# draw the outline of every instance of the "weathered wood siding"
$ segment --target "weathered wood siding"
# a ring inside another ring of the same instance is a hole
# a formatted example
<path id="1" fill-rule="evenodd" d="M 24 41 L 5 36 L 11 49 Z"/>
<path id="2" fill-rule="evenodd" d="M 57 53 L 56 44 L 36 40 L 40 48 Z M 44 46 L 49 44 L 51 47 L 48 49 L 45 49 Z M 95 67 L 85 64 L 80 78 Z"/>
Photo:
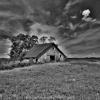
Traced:
<path id="1" fill-rule="evenodd" d="M 51 55 L 55 56 L 55 62 L 58 61 L 63 61 L 64 60 L 64 56 L 55 48 L 53 46 L 52 48 L 45 53 L 45 54 L 40 57 L 38 61 L 41 62 L 45 63 L 46 62 L 50 62 L 50 56 L 53 56 Z"/>

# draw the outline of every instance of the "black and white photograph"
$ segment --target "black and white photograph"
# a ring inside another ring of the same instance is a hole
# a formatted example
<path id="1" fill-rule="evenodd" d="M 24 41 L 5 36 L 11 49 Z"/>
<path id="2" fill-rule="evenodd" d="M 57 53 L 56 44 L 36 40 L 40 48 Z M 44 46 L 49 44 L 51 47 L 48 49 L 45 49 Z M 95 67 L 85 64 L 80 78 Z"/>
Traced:
<path id="1" fill-rule="evenodd" d="M 0 100 L 100 100 L 100 0 L 0 0 Z"/>

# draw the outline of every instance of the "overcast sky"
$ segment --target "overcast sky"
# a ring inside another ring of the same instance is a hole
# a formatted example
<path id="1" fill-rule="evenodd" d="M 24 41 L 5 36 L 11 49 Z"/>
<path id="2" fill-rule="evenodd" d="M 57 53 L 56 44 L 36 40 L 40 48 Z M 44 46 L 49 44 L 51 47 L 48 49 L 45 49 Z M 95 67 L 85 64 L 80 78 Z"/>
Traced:
<path id="1" fill-rule="evenodd" d="M 59 41 L 59 45 L 65 50 L 63 51 L 70 54 L 67 55 L 82 56 L 96 56 L 100 55 L 99 50 L 100 52 L 100 44 L 99 46 L 100 38 L 100 30 L 99 28 L 95 29 L 92 29 L 78 35 L 78 37 L 73 39 L 69 40 L 62 35 L 64 34 L 58 34 L 57 31 L 57 27 L 53 26 L 52 24 L 53 20 L 57 18 L 58 16 L 62 11 L 65 7 L 68 11 L 68 12 L 75 11 L 78 13 L 82 12 L 84 10 L 89 9 L 91 17 L 92 17 L 98 20 L 99 22 L 100 16 L 100 1 L 98 0 L 0 0 L 0 30 L 3 30 L 10 31 L 10 33 L 7 32 L 3 33 L 1 31 L 0 35 L 0 56 L 3 57 L 3 56 L 5 57 L 9 47 L 10 47 L 10 42 L 7 42 L 9 41 L 2 38 L 1 37 L 4 35 L 11 36 L 19 32 L 23 32 L 25 31 L 21 20 L 26 18 L 30 17 L 30 19 L 33 19 L 40 22 L 40 26 L 39 24 L 32 25 L 33 27 L 32 31 L 33 30 L 38 27 L 44 30 L 44 29 L 51 31 L 51 33 L 53 33 Z M 28 15 L 33 13 L 36 13 L 34 14 L 38 17 L 35 18 L 34 16 L 30 16 Z M 52 13 L 52 17 L 50 11 L 52 11 L 53 9 L 54 13 Z M 47 25 L 47 22 L 51 24 L 52 25 Z M 40 14 L 39 16 L 38 14 L 39 12 Z M 38 10 L 38 13 L 37 12 Z"/>

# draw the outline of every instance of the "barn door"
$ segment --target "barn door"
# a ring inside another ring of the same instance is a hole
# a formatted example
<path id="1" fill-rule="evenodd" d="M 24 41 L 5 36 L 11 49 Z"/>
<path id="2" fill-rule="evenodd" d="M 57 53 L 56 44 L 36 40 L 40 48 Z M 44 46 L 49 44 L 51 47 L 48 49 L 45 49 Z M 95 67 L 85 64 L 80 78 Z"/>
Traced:
<path id="1" fill-rule="evenodd" d="M 55 61 L 55 55 L 50 55 L 50 59 L 51 63 L 53 61 Z"/>

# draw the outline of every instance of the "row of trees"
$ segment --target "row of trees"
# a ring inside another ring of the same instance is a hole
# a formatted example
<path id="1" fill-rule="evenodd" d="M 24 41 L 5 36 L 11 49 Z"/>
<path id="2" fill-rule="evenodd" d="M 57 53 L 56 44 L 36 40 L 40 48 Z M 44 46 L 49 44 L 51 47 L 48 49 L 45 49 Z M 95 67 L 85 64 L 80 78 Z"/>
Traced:
<path id="1" fill-rule="evenodd" d="M 46 43 L 47 38 L 50 43 L 55 41 L 56 40 L 55 37 L 50 36 L 49 39 L 47 36 L 43 36 L 39 39 L 38 36 L 34 35 L 33 36 L 21 34 L 20 34 L 16 36 L 13 36 L 11 39 L 12 44 L 10 53 L 9 57 L 10 55 L 11 60 L 20 60 L 20 62 L 23 58 L 23 56 L 24 56 L 26 51 L 32 48 L 34 45 L 39 44 L 39 40 L 40 40 L 41 43 Z"/>

